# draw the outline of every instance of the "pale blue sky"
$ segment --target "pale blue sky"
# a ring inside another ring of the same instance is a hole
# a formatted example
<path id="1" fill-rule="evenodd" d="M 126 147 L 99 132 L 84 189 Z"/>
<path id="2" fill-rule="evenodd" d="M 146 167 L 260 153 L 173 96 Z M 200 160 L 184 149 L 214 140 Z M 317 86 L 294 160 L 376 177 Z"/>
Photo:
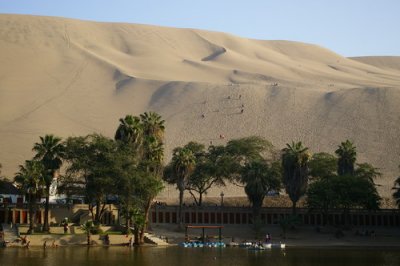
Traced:
<path id="1" fill-rule="evenodd" d="M 187 28 L 195 28 L 226 32 L 244 37 L 260 39 L 278 39 L 299 41 L 321 45 L 345 56 L 370 55 L 395 55 L 400 56 L 400 0 L 228 0 L 149 0 L 145 1 L 121 0 L 0 0 L 0 13 L 10 13 L 57 16 L 98 21 L 111 21 L 137 23 Z"/>

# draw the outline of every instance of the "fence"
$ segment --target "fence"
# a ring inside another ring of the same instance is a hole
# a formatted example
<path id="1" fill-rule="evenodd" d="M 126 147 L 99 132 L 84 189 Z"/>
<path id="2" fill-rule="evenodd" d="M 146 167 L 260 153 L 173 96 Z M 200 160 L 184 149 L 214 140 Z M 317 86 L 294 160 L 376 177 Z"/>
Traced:
<path id="1" fill-rule="evenodd" d="M 374 211 L 360 210 L 350 210 L 346 215 L 340 210 L 330 210 L 326 216 L 320 211 L 299 208 L 296 213 L 303 225 L 320 226 L 328 224 L 333 225 L 344 225 L 346 224 L 354 226 L 400 226 L 400 210 L 388 209 Z M 191 206 L 184 206 L 182 209 L 182 222 L 185 224 L 229 224 L 234 225 L 249 224 L 253 224 L 253 216 L 251 208 L 241 207 L 229 207 L 207 206 L 203 207 Z M 178 222 L 178 206 L 169 206 L 155 205 L 152 209 L 150 222 L 154 224 L 173 224 Z M 268 225 L 272 225 L 279 224 L 280 220 L 291 216 L 291 208 L 262 208 L 260 213 L 261 223 Z"/>

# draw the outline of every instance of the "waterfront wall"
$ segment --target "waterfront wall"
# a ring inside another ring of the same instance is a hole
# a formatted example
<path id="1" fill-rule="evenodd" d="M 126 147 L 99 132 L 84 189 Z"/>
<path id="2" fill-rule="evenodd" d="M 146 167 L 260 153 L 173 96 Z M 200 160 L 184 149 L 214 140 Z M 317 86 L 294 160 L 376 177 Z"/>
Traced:
<path id="1" fill-rule="evenodd" d="M 328 215 L 324 215 L 319 211 L 314 211 L 304 208 L 298 208 L 297 213 L 301 223 L 305 225 L 316 226 L 322 226 L 327 224 L 337 226 L 341 225 L 383 227 L 400 227 L 400 210 L 396 209 L 384 209 L 375 211 L 357 210 L 352 210 L 345 216 L 341 210 L 330 210 Z M 183 224 L 214 225 L 248 225 L 253 223 L 253 218 L 252 209 L 248 207 L 208 206 L 201 207 L 193 206 L 183 206 L 182 211 L 182 219 Z M 87 204 L 76 204 L 71 206 L 61 205 L 51 205 L 49 213 L 49 220 L 50 224 L 59 225 L 65 217 L 72 223 L 81 224 L 92 218 L 89 212 Z M 150 213 L 150 224 L 174 224 L 178 223 L 178 206 L 170 206 L 154 204 Z M 0 223 L 28 224 L 29 220 L 29 213 L 26 207 L 22 206 L 18 207 L 0 208 Z M 260 214 L 261 222 L 266 225 L 277 225 L 283 219 L 291 215 L 291 208 L 262 208 Z M 114 225 L 124 223 L 119 219 L 117 206 L 111 205 L 107 205 L 105 214 L 101 222 L 106 225 Z M 42 224 L 44 219 L 44 210 L 43 208 L 36 212 L 35 223 Z"/>
<path id="2" fill-rule="evenodd" d="M 320 212 L 302 208 L 298 208 L 297 214 L 302 224 L 313 226 L 322 226 L 327 224 L 337 226 L 346 224 L 351 226 L 392 227 L 400 226 L 400 211 L 395 209 L 374 211 L 358 210 L 350 210 L 346 217 L 341 210 L 331 210 L 328 215 L 324 215 Z M 185 224 L 200 224 L 204 225 L 217 224 L 253 224 L 253 219 L 252 209 L 244 207 L 231 207 L 209 206 L 204 207 L 190 206 L 184 206 L 182 210 L 182 222 Z M 153 224 L 174 224 L 178 222 L 178 206 L 171 206 L 155 205 L 151 211 L 150 222 Z M 291 215 L 291 208 L 262 208 L 260 217 L 263 224 L 270 225 L 278 225 L 279 221 Z"/>

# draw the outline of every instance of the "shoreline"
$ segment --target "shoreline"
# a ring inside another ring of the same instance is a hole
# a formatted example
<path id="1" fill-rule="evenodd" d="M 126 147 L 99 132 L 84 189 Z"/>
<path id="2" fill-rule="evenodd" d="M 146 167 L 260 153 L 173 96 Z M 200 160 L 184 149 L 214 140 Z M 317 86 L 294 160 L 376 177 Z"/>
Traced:
<path id="1" fill-rule="evenodd" d="M 282 234 L 281 228 L 276 225 L 263 228 L 256 238 L 254 231 L 250 226 L 225 225 L 223 229 L 223 241 L 227 244 L 234 242 L 238 243 L 250 241 L 252 242 L 263 241 L 266 233 L 270 234 L 272 238 L 271 244 L 285 243 L 287 248 L 328 248 L 332 247 L 341 248 L 351 247 L 358 248 L 372 248 L 376 247 L 383 248 L 400 248 L 400 228 L 354 228 L 350 230 L 344 230 L 341 237 L 336 237 L 335 232 L 339 229 L 332 227 L 323 227 L 318 231 L 313 227 L 299 227 L 294 230 L 288 230 L 285 238 Z M 112 234 L 108 235 L 110 244 L 106 245 L 104 241 L 104 235 L 92 235 L 91 238 L 92 245 L 87 246 L 87 236 L 84 234 L 39 234 L 35 235 L 24 235 L 30 243 L 29 247 L 42 247 L 46 241 L 46 248 L 65 247 L 71 246 L 78 247 L 105 247 L 128 246 L 130 236 Z M 163 240 L 168 239 L 168 246 L 175 246 L 185 240 L 185 231 L 177 231 L 177 225 L 151 225 L 151 232 L 153 236 Z M 193 240 L 197 239 L 201 234 L 201 230 L 196 229 L 188 231 L 188 236 Z M 367 236 L 355 235 L 364 229 L 373 230 L 376 234 Z M 217 231 L 210 230 L 205 232 L 208 237 L 217 241 Z M 24 248 L 20 241 L 19 243 L 8 243 L 6 247 L 19 247 Z M 156 244 L 144 243 L 143 247 L 156 247 Z"/>

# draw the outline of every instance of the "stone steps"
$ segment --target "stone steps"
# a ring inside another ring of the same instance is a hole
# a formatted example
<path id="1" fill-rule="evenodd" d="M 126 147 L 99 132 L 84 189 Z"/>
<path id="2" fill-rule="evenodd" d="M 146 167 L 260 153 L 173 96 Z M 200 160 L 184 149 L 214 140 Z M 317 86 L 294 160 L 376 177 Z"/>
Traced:
<path id="1" fill-rule="evenodd" d="M 7 243 L 11 243 L 20 238 L 19 237 L 18 231 L 15 225 L 12 228 L 10 224 L 5 223 L 3 224 L 2 224 L 4 236 L 4 241 Z"/>
<path id="2" fill-rule="evenodd" d="M 154 235 L 149 233 L 145 233 L 144 238 L 145 236 L 145 241 L 149 243 L 150 243 L 160 246 L 165 246 L 169 245 L 166 241 Z"/>

